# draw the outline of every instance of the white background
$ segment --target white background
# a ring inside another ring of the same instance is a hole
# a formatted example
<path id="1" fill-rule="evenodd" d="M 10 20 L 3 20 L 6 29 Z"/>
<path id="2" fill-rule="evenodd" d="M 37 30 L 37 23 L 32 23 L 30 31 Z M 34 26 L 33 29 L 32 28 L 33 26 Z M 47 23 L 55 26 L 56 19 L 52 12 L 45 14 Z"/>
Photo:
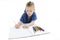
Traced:
<path id="1" fill-rule="evenodd" d="M 50 34 L 43 35 L 32 37 L 27 38 L 15 39 L 13 40 L 60 40 L 60 1 L 58 0 L 30 0 L 32 1 L 35 3 L 35 11 L 37 15 L 38 18 L 36 22 L 37 24 L 38 25 L 39 25 L 46 30 L 50 32 Z M 0 0 L 0 40 L 8 40 L 8 36 L 10 28 L 11 27 L 13 27 L 19 20 L 21 16 L 24 11 L 25 7 L 25 5 L 29 0 Z"/>

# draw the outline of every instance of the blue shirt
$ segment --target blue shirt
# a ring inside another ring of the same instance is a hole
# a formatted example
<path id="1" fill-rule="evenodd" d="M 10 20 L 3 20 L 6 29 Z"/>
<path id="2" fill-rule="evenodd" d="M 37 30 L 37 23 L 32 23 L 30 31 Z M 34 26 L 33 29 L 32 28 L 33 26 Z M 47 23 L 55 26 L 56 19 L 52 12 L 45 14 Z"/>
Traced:
<path id="1" fill-rule="evenodd" d="M 31 21 L 35 21 L 37 19 L 36 14 L 34 11 L 33 13 L 29 19 L 28 20 L 28 16 L 26 12 L 27 11 L 25 11 L 22 16 L 20 20 L 21 22 L 26 23 L 30 23 Z"/>

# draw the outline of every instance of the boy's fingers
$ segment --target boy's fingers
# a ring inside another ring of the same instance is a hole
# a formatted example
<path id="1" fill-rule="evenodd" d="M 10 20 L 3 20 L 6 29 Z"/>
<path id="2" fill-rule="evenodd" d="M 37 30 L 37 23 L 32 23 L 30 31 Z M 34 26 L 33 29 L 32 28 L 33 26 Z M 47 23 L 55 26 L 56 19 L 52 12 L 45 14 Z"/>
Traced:
<path id="1" fill-rule="evenodd" d="M 20 26 L 16 24 L 15 27 L 16 28 L 18 29 L 19 27 Z"/>
<path id="2" fill-rule="evenodd" d="M 23 28 L 29 28 L 27 26 L 23 26 Z"/>

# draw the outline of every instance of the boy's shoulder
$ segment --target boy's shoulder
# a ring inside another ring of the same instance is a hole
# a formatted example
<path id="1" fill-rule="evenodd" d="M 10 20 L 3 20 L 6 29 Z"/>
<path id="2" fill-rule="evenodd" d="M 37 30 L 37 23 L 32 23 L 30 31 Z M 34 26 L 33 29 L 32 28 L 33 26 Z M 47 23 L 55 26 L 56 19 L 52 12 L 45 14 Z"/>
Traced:
<path id="1" fill-rule="evenodd" d="M 36 13 L 34 11 L 32 15 L 35 16 L 36 16 Z"/>
<path id="2" fill-rule="evenodd" d="M 27 14 L 25 12 L 21 15 L 23 16 L 26 16 Z"/>

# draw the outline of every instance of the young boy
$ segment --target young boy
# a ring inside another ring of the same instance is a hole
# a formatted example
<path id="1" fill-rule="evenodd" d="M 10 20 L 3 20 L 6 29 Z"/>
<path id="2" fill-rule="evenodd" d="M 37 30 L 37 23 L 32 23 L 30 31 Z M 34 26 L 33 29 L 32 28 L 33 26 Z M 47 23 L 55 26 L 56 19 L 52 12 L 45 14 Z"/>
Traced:
<path id="1" fill-rule="evenodd" d="M 35 12 L 35 7 L 33 2 L 29 1 L 26 5 L 25 11 L 24 12 L 19 22 L 17 22 L 19 23 L 14 26 L 17 28 L 21 27 L 20 26 L 24 24 L 23 28 L 28 28 L 33 25 L 34 25 L 34 23 L 37 18 Z"/>

